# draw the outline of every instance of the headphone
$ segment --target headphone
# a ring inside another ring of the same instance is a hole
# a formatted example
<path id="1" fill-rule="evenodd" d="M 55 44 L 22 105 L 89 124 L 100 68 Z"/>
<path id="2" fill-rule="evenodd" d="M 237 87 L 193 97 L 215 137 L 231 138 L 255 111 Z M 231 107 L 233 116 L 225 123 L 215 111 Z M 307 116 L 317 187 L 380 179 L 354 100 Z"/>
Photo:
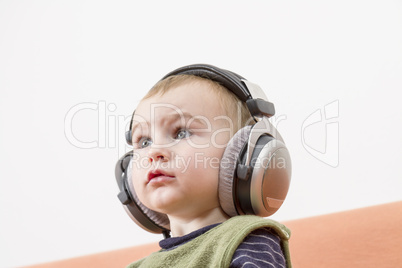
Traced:
<path id="1" fill-rule="evenodd" d="M 224 152 L 220 163 L 219 178 L 219 202 L 224 212 L 230 216 L 249 214 L 264 217 L 270 216 L 280 208 L 286 197 L 291 179 L 291 161 L 290 156 L 282 137 L 267 119 L 275 114 L 275 109 L 273 103 L 269 102 L 263 91 L 259 86 L 248 81 L 236 73 L 210 65 L 202 64 L 195 64 L 179 68 L 165 75 L 161 80 L 174 75 L 187 74 L 209 79 L 220 84 L 236 95 L 238 99 L 245 103 L 251 115 L 256 121 L 255 125 L 242 127 L 230 140 Z M 167 215 L 149 209 L 139 200 L 132 184 L 130 163 L 133 157 L 133 150 L 120 157 L 115 166 L 115 176 L 120 192 L 117 196 L 130 217 L 142 228 L 153 233 L 162 233 L 165 237 L 169 237 L 170 225 Z M 133 114 L 129 129 L 126 133 L 126 142 L 131 145 Z"/>

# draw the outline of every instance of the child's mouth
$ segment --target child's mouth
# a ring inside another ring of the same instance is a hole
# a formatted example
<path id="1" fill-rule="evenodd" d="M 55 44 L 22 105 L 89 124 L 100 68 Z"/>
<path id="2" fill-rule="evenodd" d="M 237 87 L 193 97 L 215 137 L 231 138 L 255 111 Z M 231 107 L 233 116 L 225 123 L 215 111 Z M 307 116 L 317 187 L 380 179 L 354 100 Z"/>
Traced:
<path id="1" fill-rule="evenodd" d="M 162 181 L 164 180 L 173 178 L 174 177 L 160 170 L 155 170 L 148 173 L 148 183 L 153 180 L 154 181 Z"/>

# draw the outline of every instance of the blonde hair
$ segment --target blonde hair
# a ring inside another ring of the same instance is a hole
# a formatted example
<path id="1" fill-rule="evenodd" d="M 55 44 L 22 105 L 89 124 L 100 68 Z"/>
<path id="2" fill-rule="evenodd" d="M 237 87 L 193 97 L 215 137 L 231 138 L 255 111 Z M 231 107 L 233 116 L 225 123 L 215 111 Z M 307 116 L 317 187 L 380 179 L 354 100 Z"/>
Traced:
<path id="1" fill-rule="evenodd" d="M 143 100 L 154 96 L 159 94 L 162 95 L 169 91 L 171 89 L 185 84 L 192 83 L 206 83 L 209 87 L 217 96 L 227 116 L 231 119 L 233 123 L 234 133 L 244 126 L 254 124 L 254 120 L 251 115 L 245 103 L 239 100 L 236 95 L 226 88 L 217 82 L 209 79 L 197 76 L 191 75 L 174 75 L 160 81 L 152 87 L 144 97 Z"/>

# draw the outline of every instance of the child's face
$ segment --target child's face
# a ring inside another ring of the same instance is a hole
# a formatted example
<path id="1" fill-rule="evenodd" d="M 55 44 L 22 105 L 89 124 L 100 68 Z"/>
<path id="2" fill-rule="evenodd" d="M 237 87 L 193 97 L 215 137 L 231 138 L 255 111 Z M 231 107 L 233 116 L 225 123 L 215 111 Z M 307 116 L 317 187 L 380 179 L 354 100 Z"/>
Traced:
<path id="1" fill-rule="evenodd" d="M 132 178 L 134 187 L 139 198 L 144 205 L 153 210 L 173 216 L 197 217 L 214 209 L 220 209 L 218 198 L 218 185 L 219 163 L 225 148 L 230 138 L 230 120 L 225 114 L 215 93 L 205 84 L 201 82 L 182 85 L 171 89 L 162 96 L 158 94 L 142 101 L 136 110 L 134 119 L 133 136 L 134 153 L 132 165 Z"/>

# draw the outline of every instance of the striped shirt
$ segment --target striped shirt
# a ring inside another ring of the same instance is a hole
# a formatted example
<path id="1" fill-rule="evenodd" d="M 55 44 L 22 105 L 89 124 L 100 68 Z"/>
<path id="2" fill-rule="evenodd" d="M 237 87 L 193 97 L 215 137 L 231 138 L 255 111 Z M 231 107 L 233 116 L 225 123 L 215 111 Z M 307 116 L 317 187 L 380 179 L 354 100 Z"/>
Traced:
<path id="1" fill-rule="evenodd" d="M 254 231 L 249 234 L 238 247 L 233 256 L 230 266 L 234 268 L 240 267 L 244 268 L 261 267 L 286 267 L 286 261 L 281 246 L 279 237 L 274 232 L 267 228 L 263 228 Z M 219 224 L 214 224 L 200 229 L 180 237 L 173 237 L 165 239 L 159 242 L 160 247 L 164 250 L 168 251 L 186 243 L 203 234 Z"/>
<path id="2" fill-rule="evenodd" d="M 264 228 L 258 229 L 249 234 L 238 247 L 233 256 L 232 261 L 230 267 L 242 267 L 246 268 L 259 267 L 279 267 L 286 268 L 286 262 L 281 246 L 280 242 L 280 238 L 273 232 L 270 229 Z"/>

